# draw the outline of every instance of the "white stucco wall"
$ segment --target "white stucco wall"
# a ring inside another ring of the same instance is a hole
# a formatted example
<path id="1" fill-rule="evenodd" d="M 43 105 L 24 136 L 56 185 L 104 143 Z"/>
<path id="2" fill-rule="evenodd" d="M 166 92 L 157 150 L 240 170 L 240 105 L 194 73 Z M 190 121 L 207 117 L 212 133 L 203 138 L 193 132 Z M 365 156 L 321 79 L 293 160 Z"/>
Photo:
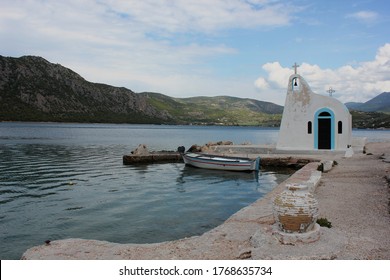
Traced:
<path id="1" fill-rule="evenodd" d="M 316 150 L 320 148 L 318 145 L 319 131 L 319 125 L 318 116 L 320 112 L 326 112 L 330 114 L 330 117 L 319 117 L 330 119 L 331 127 L 331 133 L 330 138 L 332 150 L 340 150 L 345 151 L 351 143 L 352 123 L 352 118 L 346 106 L 336 99 L 331 97 L 316 94 L 312 92 L 306 81 L 300 75 L 296 74 L 290 76 L 280 131 L 277 145 L 277 149 L 286 150 Z M 342 123 L 342 133 L 339 135 L 338 126 L 340 120 Z M 311 122 L 312 129 L 311 134 L 308 133 L 308 122 Z M 294 87 L 295 80 L 299 85 Z"/>

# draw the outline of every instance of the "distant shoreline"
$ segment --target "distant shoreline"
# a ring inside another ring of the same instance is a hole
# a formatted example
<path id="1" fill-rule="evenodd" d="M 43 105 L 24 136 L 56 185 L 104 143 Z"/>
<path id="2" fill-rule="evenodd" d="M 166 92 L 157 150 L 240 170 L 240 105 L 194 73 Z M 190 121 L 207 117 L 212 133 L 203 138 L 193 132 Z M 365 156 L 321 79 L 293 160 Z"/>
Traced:
<path id="1" fill-rule="evenodd" d="M 279 126 L 268 126 L 246 125 L 234 125 L 212 124 L 172 124 L 150 123 L 121 123 L 99 122 L 70 122 L 48 121 L 10 121 L 0 120 L 0 123 L 25 123 L 58 124 L 103 124 L 110 125 L 108 124 L 117 125 L 145 125 L 168 126 L 199 126 L 199 127 L 203 126 L 212 127 L 210 126 L 221 127 L 254 127 L 274 129 L 278 129 L 281 127 Z M 378 130 L 383 131 L 390 130 L 390 127 L 370 128 L 360 128 L 352 127 L 353 130 Z"/>

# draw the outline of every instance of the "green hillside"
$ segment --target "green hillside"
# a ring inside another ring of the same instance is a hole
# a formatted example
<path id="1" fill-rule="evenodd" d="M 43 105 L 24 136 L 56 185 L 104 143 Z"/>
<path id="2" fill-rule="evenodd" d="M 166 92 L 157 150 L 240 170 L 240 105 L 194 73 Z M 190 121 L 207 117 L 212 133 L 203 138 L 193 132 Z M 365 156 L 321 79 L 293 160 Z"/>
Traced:
<path id="1" fill-rule="evenodd" d="M 388 113 L 374 112 L 352 111 L 351 112 L 353 125 L 352 123 L 353 128 L 360 128 L 381 129 L 389 129 L 390 127 L 390 114 Z"/>
<path id="2" fill-rule="evenodd" d="M 179 123 L 210 125 L 243 125 L 274 126 L 279 126 L 280 124 L 283 107 L 272 103 L 259 101 L 251 99 L 245 99 L 225 96 L 209 97 L 173 98 L 157 93 L 140 93 L 145 96 L 150 104 L 160 110 L 164 111 L 170 115 Z"/>

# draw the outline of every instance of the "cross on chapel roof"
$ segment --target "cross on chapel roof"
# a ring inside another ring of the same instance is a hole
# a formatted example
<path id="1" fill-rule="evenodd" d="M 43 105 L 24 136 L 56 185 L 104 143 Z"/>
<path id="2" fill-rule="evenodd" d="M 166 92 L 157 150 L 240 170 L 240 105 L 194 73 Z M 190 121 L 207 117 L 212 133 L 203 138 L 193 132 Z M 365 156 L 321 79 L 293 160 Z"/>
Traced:
<path id="1" fill-rule="evenodd" d="M 335 91 L 332 87 L 328 87 L 330 88 L 325 92 L 328 92 L 330 97 L 332 97 L 332 95 Z"/>
<path id="2" fill-rule="evenodd" d="M 294 68 L 294 70 L 295 76 L 297 73 L 297 67 L 298 69 L 299 65 L 297 65 L 296 61 L 292 67 Z"/>

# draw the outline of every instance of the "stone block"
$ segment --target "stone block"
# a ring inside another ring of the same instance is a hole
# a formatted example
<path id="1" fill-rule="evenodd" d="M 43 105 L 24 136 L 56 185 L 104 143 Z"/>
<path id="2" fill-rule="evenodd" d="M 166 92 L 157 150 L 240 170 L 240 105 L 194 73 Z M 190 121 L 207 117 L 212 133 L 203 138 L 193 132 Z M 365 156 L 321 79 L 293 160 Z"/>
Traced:
<path id="1" fill-rule="evenodd" d="M 300 233 L 287 233 L 279 230 L 278 226 L 275 226 L 275 228 L 272 234 L 278 239 L 281 244 L 288 245 L 295 245 L 299 243 L 311 243 L 319 240 L 320 238 L 320 229 L 321 227 L 316 223 L 313 228 L 312 230 L 306 232 Z"/>
<path id="2" fill-rule="evenodd" d="M 334 162 L 335 161 L 327 160 L 325 161 L 321 161 L 321 166 L 322 172 L 325 172 L 323 173 L 330 171 L 332 169 Z"/>

